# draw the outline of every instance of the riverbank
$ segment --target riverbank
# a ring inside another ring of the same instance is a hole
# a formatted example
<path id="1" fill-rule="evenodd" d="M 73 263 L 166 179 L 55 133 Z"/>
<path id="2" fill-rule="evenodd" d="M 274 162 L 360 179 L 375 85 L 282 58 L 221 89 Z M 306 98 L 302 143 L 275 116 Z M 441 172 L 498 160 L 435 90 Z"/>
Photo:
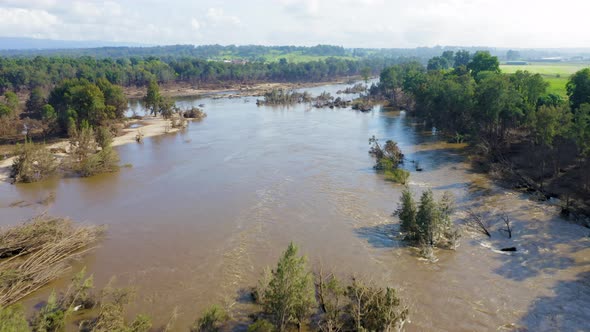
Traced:
<path id="1" fill-rule="evenodd" d="M 129 120 L 126 124 L 126 128 L 121 130 L 122 134 L 114 138 L 113 141 L 112 146 L 118 146 L 130 143 L 137 143 L 137 138 L 138 134 L 141 134 L 142 138 L 146 138 L 165 134 L 178 132 L 180 129 L 171 127 L 171 121 L 160 117 L 146 117 L 145 119 L 135 120 Z M 0 161 L 0 183 L 10 183 L 11 181 L 10 175 L 13 162 L 16 157 L 10 157 Z M 69 142 L 66 138 L 57 142 L 48 145 L 47 148 L 56 151 L 63 151 L 68 149 Z M 54 153 L 54 156 L 58 158 L 62 158 L 66 155 L 62 153 Z"/>
<path id="2" fill-rule="evenodd" d="M 294 89 L 309 88 L 332 84 L 342 84 L 361 79 L 357 76 L 337 78 L 322 82 L 300 82 L 296 83 L 280 82 L 241 83 L 200 84 L 193 84 L 184 82 L 180 82 L 160 85 L 160 92 L 163 96 L 170 97 L 186 97 L 195 96 L 214 97 L 218 95 L 222 98 L 233 98 L 253 96 L 260 96 L 274 89 L 285 89 L 289 90 Z M 124 92 L 127 97 L 131 99 L 139 99 L 144 97 L 146 93 L 146 87 L 125 87 Z"/>

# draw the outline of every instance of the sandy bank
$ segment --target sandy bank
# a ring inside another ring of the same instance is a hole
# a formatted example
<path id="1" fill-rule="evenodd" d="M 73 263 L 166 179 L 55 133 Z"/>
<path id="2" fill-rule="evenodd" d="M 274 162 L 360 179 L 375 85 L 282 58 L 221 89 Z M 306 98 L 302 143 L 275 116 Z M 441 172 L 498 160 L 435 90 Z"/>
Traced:
<path id="1" fill-rule="evenodd" d="M 146 119 L 138 120 L 133 120 L 127 123 L 130 124 L 136 124 L 139 126 L 135 128 L 126 128 L 122 130 L 123 134 L 114 138 L 112 145 L 114 146 L 118 146 L 130 143 L 134 143 L 137 144 L 136 137 L 140 131 L 145 139 L 146 138 L 161 135 L 167 133 L 173 133 L 179 131 L 178 127 L 173 129 L 170 125 L 171 122 L 160 117 L 147 117 Z M 11 182 L 10 175 L 12 163 L 15 158 L 11 157 L 0 161 L 0 182 L 9 183 Z M 66 150 L 69 144 L 68 140 L 64 140 L 59 142 L 48 145 L 46 148 L 60 150 Z M 63 154 L 56 154 L 56 156 L 63 157 Z"/>

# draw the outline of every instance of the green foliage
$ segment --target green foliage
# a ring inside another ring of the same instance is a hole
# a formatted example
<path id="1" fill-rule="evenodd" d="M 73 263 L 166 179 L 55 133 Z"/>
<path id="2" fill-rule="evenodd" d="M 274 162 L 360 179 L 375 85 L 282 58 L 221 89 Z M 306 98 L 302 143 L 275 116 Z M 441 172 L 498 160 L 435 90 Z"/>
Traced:
<path id="1" fill-rule="evenodd" d="M 450 193 L 445 193 L 439 201 L 435 201 L 432 190 L 427 190 L 423 192 L 418 206 L 414 197 L 410 190 L 406 187 L 403 192 L 399 206 L 395 213 L 400 218 L 401 226 L 401 230 L 404 234 L 406 240 L 416 243 L 424 247 L 432 247 L 437 246 L 454 247 L 458 234 L 453 228 L 453 224 L 451 218 L 454 208 L 454 200 Z"/>
<path id="2" fill-rule="evenodd" d="M 392 170 L 385 170 L 384 174 L 385 180 L 397 183 L 404 185 L 406 185 L 410 176 L 410 173 L 406 170 L 399 168 L 395 168 Z"/>
<path id="3" fill-rule="evenodd" d="M 98 152 L 89 156 L 85 158 L 80 162 L 78 170 L 79 174 L 83 177 L 89 177 L 97 174 L 106 173 L 110 173 L 115 172 L 119 170 L 118 162 L 120 161 L 118 154 L 112 147 L 108 146 Z"/>
<path id="4" fill-rule="evenodd" d="M 417 215 L 418 209 L 413 195 L 408 186 L 406 186 L 402 192 L 401 200 L 400 205 L 395 213 L 399 218 L 401 222 L 401 230 L 405 235 L 406 239 L 412 241 L 416 241 L 419 237 L 419 231 L 417 223 Z"/>
<path id="5" fill-rule="evenodd" d="M 69 169 L 84 177 L 87 177 L 102 173 L 114 172 L 119 169 L 118 163 L 120 159 L 117 152 L 110 146 L 111 136 L 107 133 L 108 129 L 104 128 L 98 130 L 96 137 L 93 129 L 83 122 L 81 129 L 70 140 L 71 151 L 69 157 Z M 97 139 L 103 146 L 97 153 L 98 147 Z"/>
<path id="6" fill-rule="evenodd" d="M 499 73 L 500 71 L 498 58 L 492 55 L 487 51 L 477 51 L 473 57 L 467 65 L 467 67 L 471 72 L 474 77 L 478 77 L 479 73 L 488 71 L 489 72 L 494 72 Z"/>
<path id="7" fill-rule="evenodd" d="M 57 296 L 54 291 L 50 295 L 47 302 L 43 308 L 39 311 L 32 321 L 31 325 L 32 325 L 34 331 L 39 332 L 45 332 L 62 331 L 65 326 L 65 309 L 60 304 L 58 300 Z"/>
<path id="8" fill-rule="evenodd" d="M 9 307 L 3 308 L 0 307 L 0 332 L 26 332 L 31 331 L 25 315 L 23 307 L 20 305 L 14 305 Z"/>
<path id="9" fill-rule="evenodd" d="M 248 332 L 273 332 L 274 328 L 273 324 L 268 321 L 264 319 L 258 319 L 253 323 L 248 326 L 247 331 Z"/>
<path id="10" fill-rule="evenodd" d="M 401 300 L 397 295 L 395 290 L 391 288 L 382 289 L 368 286 L 354 278 L 352 284 L 347 287 L 347 295 L 350 301 L 349 311 L 353 322 L 355 331 L 394 331 L 402 328 L 408 316 L 408 309 L 401 306 Z"/>
<path id="11" fill-rule="evenodd" d="M 41 88 L 37 87 L 32 90 L 26 103 L 26 111 L 32 116 L 37 118 L 41 118 L 41 114 L 42 108 L 47 102 L 45 94 Z"/>
<path id="12" fill-rule="evenodd" d="M 223 323 L 228 320 L 228 315 L 226 311 L 221 307 L 217 305 L 213 305 L 207 309 L 201 318 L 198 319 L 193 325 L 190 332 L 215 332 L 219 331 Z"/>
<path id="13" fill-rule="evenodd" d="M 126 101 L 120 88 L 114 86 L 107 81 L 103 80 L 99 80 L 98 85 L 92 83 L 84 79 L 70 79 L 63 82 L 52 90 L 49 96 L 48 103 L 53 106 L 58 116 L 58 120 L 62 131 L 70 130 L 73 124 L 77 129 L 81 127 L 83 123 L 87 123 L 91 126 L 99 126 L 108 120 L 123 117 L 123 112 L 126 108 Z"/>
<path id="14" fill-rule="evenodd" d="M 590 68 L 586 68 L 577 72 L 571 76 L 566 86 L 567 91 L 572 109 L 578 109 L 582 104 L 586 103 L 590 103 Z"/>
<path id="15" fill-rule="evenodd" d="M 15 158 L 12 165 L 11 176 L 17 184 L 21 182 L 27 183 L 40 181 L 54 174 L 57 169 L 57 163 L 55 159 L 48 149 L 44 145 L 36 144 L 29 140 L 28 140 L 23 144 L 17 144 L 15 151 Z"/>
<path id="16" fill-rule="evenodd" d="M 471 55 L 469 51 L 465 50 L 460 50 L 455 53 L 454 59 L 454 63 L 453 68 L 458 68 L 462 66 L 467 68 L 467 66 L 471 60 Z"/>
<path id="17" fill-rule="evenodd" d="M 113 141 L 113 135 L 109 128 L 104 126 L 100 126 L 102 127 L 98 127 L 96 131 L 96 135 L 95 139 L 98 145 L 99 146 L 103 149 L 110 147 Z"/>
<path id="18" fill-rule="evenodd" d="M 290 323 L 299 325 L 303 324 L 308 315 L 311 311 L 316 303 L 312 275 L 308 270 L 306 258 L 298 256 L 298 249 L 292 242 L 281 257 L 278 262 L 276 269 L 272 271 L 270 280 L 265 289 L 264 295 L 262 299 L 264 308 L 278 331 L 285 331 Z"/>
<path id="19" fill-rule="evenodd" d="M 161 97 L 158 84 L 155 80 L 151 80 L 148 85 L 147 90 L 146 96 L 144 99 L 144 104 L 151 114 L 155 116 L 158 112 L 162 99 L 162 95 Z"/>
<path id="20" fill-rule="evenodd" d="M 586 156 L 590 156 L 590 104 L 586 103 L 585 104 L 581 104 L 579 108 L 575 111 L 574 116 L 573 124 L 572 125 L 571 134 L 579 149 L 581 155 Z"/>

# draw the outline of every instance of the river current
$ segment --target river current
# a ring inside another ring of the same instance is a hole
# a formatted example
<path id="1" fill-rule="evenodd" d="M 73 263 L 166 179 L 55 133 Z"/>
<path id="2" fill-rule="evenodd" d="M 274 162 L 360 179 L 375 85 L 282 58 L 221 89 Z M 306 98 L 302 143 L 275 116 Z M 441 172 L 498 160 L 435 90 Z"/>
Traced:
<path id="1" fill-rule="evenodd" d="M 291 240 L 296 243 L 314 268 L 333 271 L 342 277 L 360 276 L 381 286 L 396 287 L 411 311 L 407 331 L 590 331 L 590 230 L 559 218 L 555 205 L 530 201 L 528 196 L 498 187 L 469 167 L 460 145 L 442 143 L 436 133 L 423 129 L 402 113 L 378 108 L 366 114 L 348 109 L 315 109 L 303 104 L 290 107 L 257 107 L 254 97 L 220 99 L 179 98 L 179 107 L 203 104 L 208 116 L 201 122 L 192 122 L 184 132 L 146 139 L 143 143 L 118 146 L 122 164 L 133 165 L 118 172 L 86 179 L 72 178 L 27 185 L 0 184 L 0 225 L 11 225 L 42 212 L 88 223 L 108 225 L 107 234 L 101 245 L 75 267 L 86 266 L 99 289 L 115 276 L 117 285 L 136 287 L 138 295 L 129 312 L 150 314 L 157 325 L 166 323 L 174 307 L 179 307 L 178 330 L 186 328 L 212 303 L 226 304 L 237 313 L 249 311 L 239 293 L 255 285 L 264 267 L 273 265 Z M 403 188 L 385 180 L 371 168 L 374 162 L 368 152 L 368 138 L 374 135 L 383 141 L 393 138 L 407 157 L 406 167 L 411 171 L 410 186 L 417 194 L 429 187 L 438 195 L 450 190 L 458 201 L 455 218 L 460 225 L 469 207 L 494 220 L 504 213 L 510 217 L 515 232 L 510 240 L 494 226 L 491 239 L 465 228 L 457 251 L 437 250 L 437 263 L 422 261 L 415 251 L 396 238 L 398 219 L 392 216 Z M 45 299 L 51 288 L 61 289 L 71 275 L 66 276 L 25 301 L 31 305 Z M 343 89 L 346 85 L 331 85 L 307 89 L 313 94 Z M 56 199 L 49 207 L 36 203 L 54 191 Z M 508 246 L 517 246 L 518 252 L 509 254 L 496 250 Z M 410 161 L 418 161 L 424 171 L 415 172 Z M 131 108 L 140 109 L 140 104 L 132 103 Z M 15 207 L 12 202 L 29 202 Z"/>

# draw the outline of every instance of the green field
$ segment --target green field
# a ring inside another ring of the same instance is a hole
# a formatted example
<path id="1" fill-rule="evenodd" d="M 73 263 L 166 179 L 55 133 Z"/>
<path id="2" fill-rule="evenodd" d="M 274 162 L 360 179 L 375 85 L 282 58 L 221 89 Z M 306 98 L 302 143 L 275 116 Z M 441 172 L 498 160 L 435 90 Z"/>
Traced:
<path id="1" fill-rule="evenodd" d="M 548 93 L 555 93 L 565 97 L 567 96 L 566 91 L 566 85 L 570 76 L 581 69 L 589 67 L 590 64 L 586 63 L 530 63 L 527 65 L 500 65 L 502 72 L 507 73 L 514 73 L 519 70 L 526 70 L 532 73 L 540 73 L 549 84 Z"/>

